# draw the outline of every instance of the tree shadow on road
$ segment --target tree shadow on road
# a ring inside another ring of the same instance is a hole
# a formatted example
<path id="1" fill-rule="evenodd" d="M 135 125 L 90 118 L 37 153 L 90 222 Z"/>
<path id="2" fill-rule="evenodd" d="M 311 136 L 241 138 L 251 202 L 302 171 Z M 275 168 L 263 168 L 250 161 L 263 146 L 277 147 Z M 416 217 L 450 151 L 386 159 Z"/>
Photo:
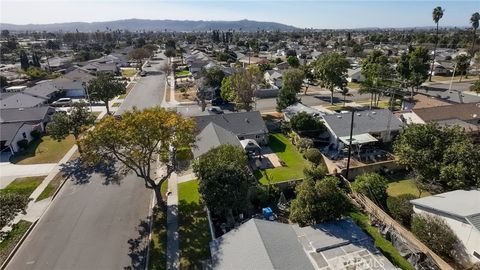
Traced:
<path id="1" fill-rule="evenodd" d="M 80 158 L 76 158 L 78 159 L 71 160 L 66 163 L 60 165 L 61 167 L 60 171 L 65 175 L 69 177 L 71 181 L 75 182 L 75 184 L 84 184 L 89 183 L 91 178 L 92 174 L 97 173 L 103 176 L 103 184 L 107 185 L 112 184 L 120 184 L 121 180 L 121 175 L 117 172 L 119 171 L 116 165 L 116 161 L 112 159 L 108 159 L 97 165 L 93 166 L 86 163 Z"/>
<path id="2" fill-rule="evenodd" d="M 129 252 L 128 256 L 129 256 L 131 260 L 131 264 L 123 268 L 126 270 L 145 269 L 146 260 L 147 252 L 148 252 L 147 245 L 149 237 L 150 229 L 149 218 L 145 219 L 140 221 L 136 228 L 138 232 L 138 236 L 134 239 L 132 238 L 128 240 L 129 248 Z"/>

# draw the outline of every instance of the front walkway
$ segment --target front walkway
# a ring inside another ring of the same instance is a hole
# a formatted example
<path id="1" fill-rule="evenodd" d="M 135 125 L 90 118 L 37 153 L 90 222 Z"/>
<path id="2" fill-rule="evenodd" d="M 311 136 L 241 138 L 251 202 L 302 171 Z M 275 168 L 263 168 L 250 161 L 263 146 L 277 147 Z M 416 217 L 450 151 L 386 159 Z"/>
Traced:
<path id="1" fill-rule="evenodd" d="M 167 270 L 178 270 L 180 265 L 179 256 L 179 246 L 178 223 L 178 182 L 177 175 L 173 172 L 171 176 L 168 180 L 168 186 L 170 194 L 167 199 L 167 249 L 166 253 L 167 257 Z"/>

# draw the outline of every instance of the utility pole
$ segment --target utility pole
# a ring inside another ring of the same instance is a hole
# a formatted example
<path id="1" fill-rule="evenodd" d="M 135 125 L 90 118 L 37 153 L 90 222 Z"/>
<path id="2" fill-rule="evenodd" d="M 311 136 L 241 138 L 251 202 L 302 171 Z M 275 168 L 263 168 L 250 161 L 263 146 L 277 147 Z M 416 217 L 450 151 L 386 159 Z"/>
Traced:
<path id="1" fill-rule="evenodd" d="M 352 107 L 351 119 L 350 134 L 349 140 L 348 155 L 346 173 L 346 177 L 345 177 L 348 181 L 349 176 L 350 164 L 351 157 L 352 141 L 353 133 L 354 121 L 354 117 L 355 111 Z"/>

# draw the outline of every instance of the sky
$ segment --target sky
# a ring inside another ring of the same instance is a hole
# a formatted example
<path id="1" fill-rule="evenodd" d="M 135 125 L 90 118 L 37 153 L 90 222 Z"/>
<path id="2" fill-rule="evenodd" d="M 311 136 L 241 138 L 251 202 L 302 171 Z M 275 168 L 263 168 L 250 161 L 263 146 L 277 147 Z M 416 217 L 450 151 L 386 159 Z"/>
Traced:
<path id="1" fill-rule="evenodd" d="M 238 0 L 211 1 L 207 0 L 181 0 L 173 1 L 151 0 L 15 0 L 0 0 L 0 22 L 4 23 L 25 24 L 41 24 L 45 23 L 106 21 L 135 18 L 142 19 L 206 20 L 239 20 L 243 19 L 278 22 L 302 28 L 336 29 L 347 28 L 378 27 L 404 27 L 427 26 L 433 25 L 431 14 L 433 7 L 440 6 L 446 10 L 440 24 L 446 26 L 468 26 L 471 13 L 480 12 L 480 0 L 424 1 L 420 0 L 406 1 L 383 0 L 369 1 L 353 0 L 345 1 L 305 0 L 301 1 L 283 0 L 270 1 Z"/>

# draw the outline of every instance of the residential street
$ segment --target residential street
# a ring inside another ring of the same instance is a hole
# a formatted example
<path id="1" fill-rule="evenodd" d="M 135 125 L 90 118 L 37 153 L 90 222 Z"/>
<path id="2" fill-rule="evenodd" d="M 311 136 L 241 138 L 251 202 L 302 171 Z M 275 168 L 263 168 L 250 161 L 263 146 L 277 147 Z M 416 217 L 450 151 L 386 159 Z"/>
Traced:
<path id="1" fill-rule="evenodd" d="M 150 60 L 151 67 L 144 67 L 144 69 L 148 74 L 147 76 L 143 77 L 138 76 L 137 82 L 133 87 L 126 98 L 117 110 L 116 114 L 121 114 L 125 111 L 133 109 L 135 107 L 139 109 L 143 109 L 161 105 L 162 100 L 165 92 L 165 75 L 160 70 L 162 66 L 166 61 L 165 56 L 162 53 L 155 56 L 163 60 Z"/>
<path id="2" fill-rule="evenodd" d="M 143 269 L 142 265 L 144 258 L 143 242 L 139 232 L 143 232 L 143 237 L 147 237 L 146 230 L 147 226 L 146 219 L 148 215 L 152 193 L 144 187 L 143 182 L 132 175 L 123 178 L 120 184 L 113 183 L 105 186 L 103 176 L 97 173 L 92 175 L 87 184 L 76 184 L 72 181 L 67 181 L 58 196 L 13 258 L 7 268 L 12 270 L 29 269 L 65 269 Z"/>

